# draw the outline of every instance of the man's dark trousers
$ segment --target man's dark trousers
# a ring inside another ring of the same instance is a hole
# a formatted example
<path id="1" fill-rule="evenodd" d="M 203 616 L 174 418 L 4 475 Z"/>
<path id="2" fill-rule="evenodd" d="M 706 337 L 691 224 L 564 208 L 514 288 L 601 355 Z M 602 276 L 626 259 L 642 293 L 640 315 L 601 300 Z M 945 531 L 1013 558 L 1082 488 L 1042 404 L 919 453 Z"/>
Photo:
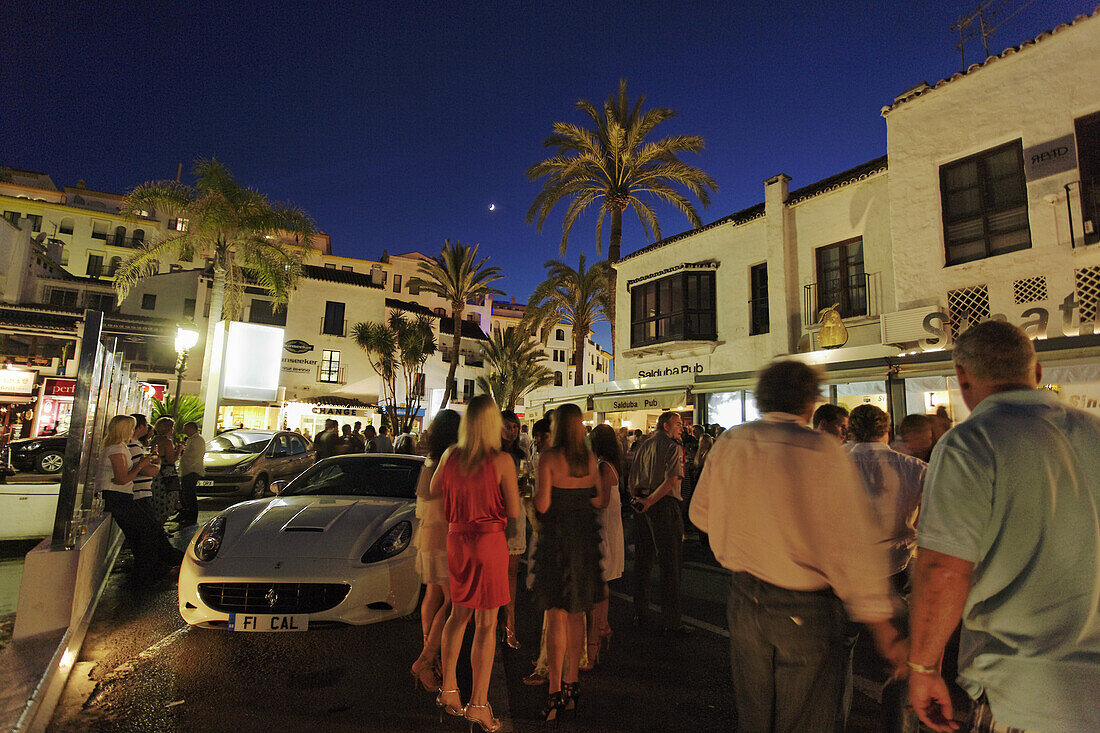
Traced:
<path id="1" fill-rule="evenodd" d="M 739 733 L 779 733 L 799 731 L 830 731 L 843 729 L 843 717 L 838 715 L 841 707 L 846 663 L 844 648 L 846 618 L 840 601 L 831 590 L 799 591 L 780 588 L 741 571 L 732 574 L 727 613 L 730 634 L 731 666 Z"/>
<path id="2" fill-rule="evenodd" d="M 189 473 L 180 477 L 180 505 L 179 516 L 181 520 L 185 519 L 192 523 L 197 521 L 198 512 L 197 499 L 197 483 L 201 477 L 199 473 Z"/>
<path id="3" fill-rule="evenodd" d="M 655 554 L 660 573 L 661 627 L 667 629 L 679 628 L 681 619 L 680 599 L 682 558 L 683 524 L 680 501 L 672 496 L 665 496 L 650 507 L 648 511 L 636 516 L 640 521 L 636 524 L 634 568 L 635 572 L 635 592 L 634 601 L 635 615 L 641 617 L 648 616 L 650 579 Z"/>

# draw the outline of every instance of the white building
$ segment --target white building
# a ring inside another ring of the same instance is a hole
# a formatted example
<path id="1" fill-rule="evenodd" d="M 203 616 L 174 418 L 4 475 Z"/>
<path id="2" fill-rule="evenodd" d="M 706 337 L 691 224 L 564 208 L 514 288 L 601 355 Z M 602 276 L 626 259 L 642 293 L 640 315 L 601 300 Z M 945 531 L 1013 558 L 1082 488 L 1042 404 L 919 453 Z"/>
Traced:
<path id="1" fill-rule="evenodd" d="M 959 420 L 967 413 L 955 390 L 947 348 L 953 333 L 970 322 L 999 315 L 1025 326 L 1036 336 L 1050 384 L 1073 403 L 1095 408 L 1100 400 L 1100 335 L 1093 334 L 1100 291 L 1100 215 L 1100 18 L 1082 17 L 938 83 L 916 85 L 883 110 L 888 132 L 888 155 L 808 186 L 789 191 L 787 176 L 780 174 L 764 182 L 764 202 L 638 250 L 618 262 L 616 382 L 584 390 L 551 390 L 547 404 L 573 400 L 610 423 L 650 428 L 662 409 L 690 410 L 693 422 L 734 424 L 756 416 L 750 392 L 756 370 L 774 358 L 791 354 L 826 367 L 831 399 L 851 407 L 868 401 L 890 409 L 895 418 L 944 406 Z"/>

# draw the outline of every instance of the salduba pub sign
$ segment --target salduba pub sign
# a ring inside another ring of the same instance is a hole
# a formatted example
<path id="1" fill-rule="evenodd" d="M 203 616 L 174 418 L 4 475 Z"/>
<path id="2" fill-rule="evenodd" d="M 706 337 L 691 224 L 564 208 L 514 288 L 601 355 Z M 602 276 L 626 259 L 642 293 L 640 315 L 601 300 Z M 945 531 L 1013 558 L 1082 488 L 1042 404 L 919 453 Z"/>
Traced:
<path id="1" fill-rule="evenodd" d="M 1022 311 L 1017 318 L 1011 319 L 1003 313 L 992 314 L 988 320 L 999 320 L 1011 322 L 1019 326 L 1033 339 L 1045 339 L 1049 336 L 1074 336 L 1098 333 L 1095 321 L 1087 321 L 1080 318 L 1081 303 L 1076 300 L 1075 295 L 1071 293 L 1065 297 L 1057 307 L 1058 314 L 1054 316 L 1056 321 L 1055 327 L 1060 333 L 1049 334 L 1052 316 L 1050 309 L 1043 307 L 1030 307 Z M 923 321 L 923 327 L 928 336 L 918 341 L 918 345 L 921 350 L 939 350 L 951 346 L 952 320 L 950 314 L 943 312 L 934 312 L 926 315 Z M 961 324 L 959 330 L 965 330 L 969 322 Z"/>

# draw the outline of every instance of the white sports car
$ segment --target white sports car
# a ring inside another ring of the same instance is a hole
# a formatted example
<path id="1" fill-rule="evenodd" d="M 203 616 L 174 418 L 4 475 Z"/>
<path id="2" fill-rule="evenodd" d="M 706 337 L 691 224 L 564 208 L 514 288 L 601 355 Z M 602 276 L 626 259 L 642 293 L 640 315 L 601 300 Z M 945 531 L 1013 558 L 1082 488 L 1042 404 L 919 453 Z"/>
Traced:
<path id="1" fill-rule="evenodd" d="M 190 542 L 179 576 L 179 610 L 187 624 L 239 631 L 297 631 L 330 624 L 367 624 L 413 613 L 419 600 L 420 582 L 415 569 L 415 489 L 423 458 L 393 454 L 362 454 L 333 457 L 319 462 L 282 488 L 277 497 L 245 502 L 230 507 L 207 522 Z"/>

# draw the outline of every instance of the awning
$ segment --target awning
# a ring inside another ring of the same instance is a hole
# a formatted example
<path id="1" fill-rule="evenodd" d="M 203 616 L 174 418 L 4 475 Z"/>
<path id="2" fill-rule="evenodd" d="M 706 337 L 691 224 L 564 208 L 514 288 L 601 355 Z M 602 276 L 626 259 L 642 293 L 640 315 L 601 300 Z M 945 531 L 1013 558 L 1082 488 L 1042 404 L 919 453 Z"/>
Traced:
<path id="1" fill-rule="evenodd" d="M 642 410 L 668 410 L 691 405 L 686 388 L 668 391 L 657 391 L 608 394 L 592 397 L 593 411 L 603 413 Z"/>

